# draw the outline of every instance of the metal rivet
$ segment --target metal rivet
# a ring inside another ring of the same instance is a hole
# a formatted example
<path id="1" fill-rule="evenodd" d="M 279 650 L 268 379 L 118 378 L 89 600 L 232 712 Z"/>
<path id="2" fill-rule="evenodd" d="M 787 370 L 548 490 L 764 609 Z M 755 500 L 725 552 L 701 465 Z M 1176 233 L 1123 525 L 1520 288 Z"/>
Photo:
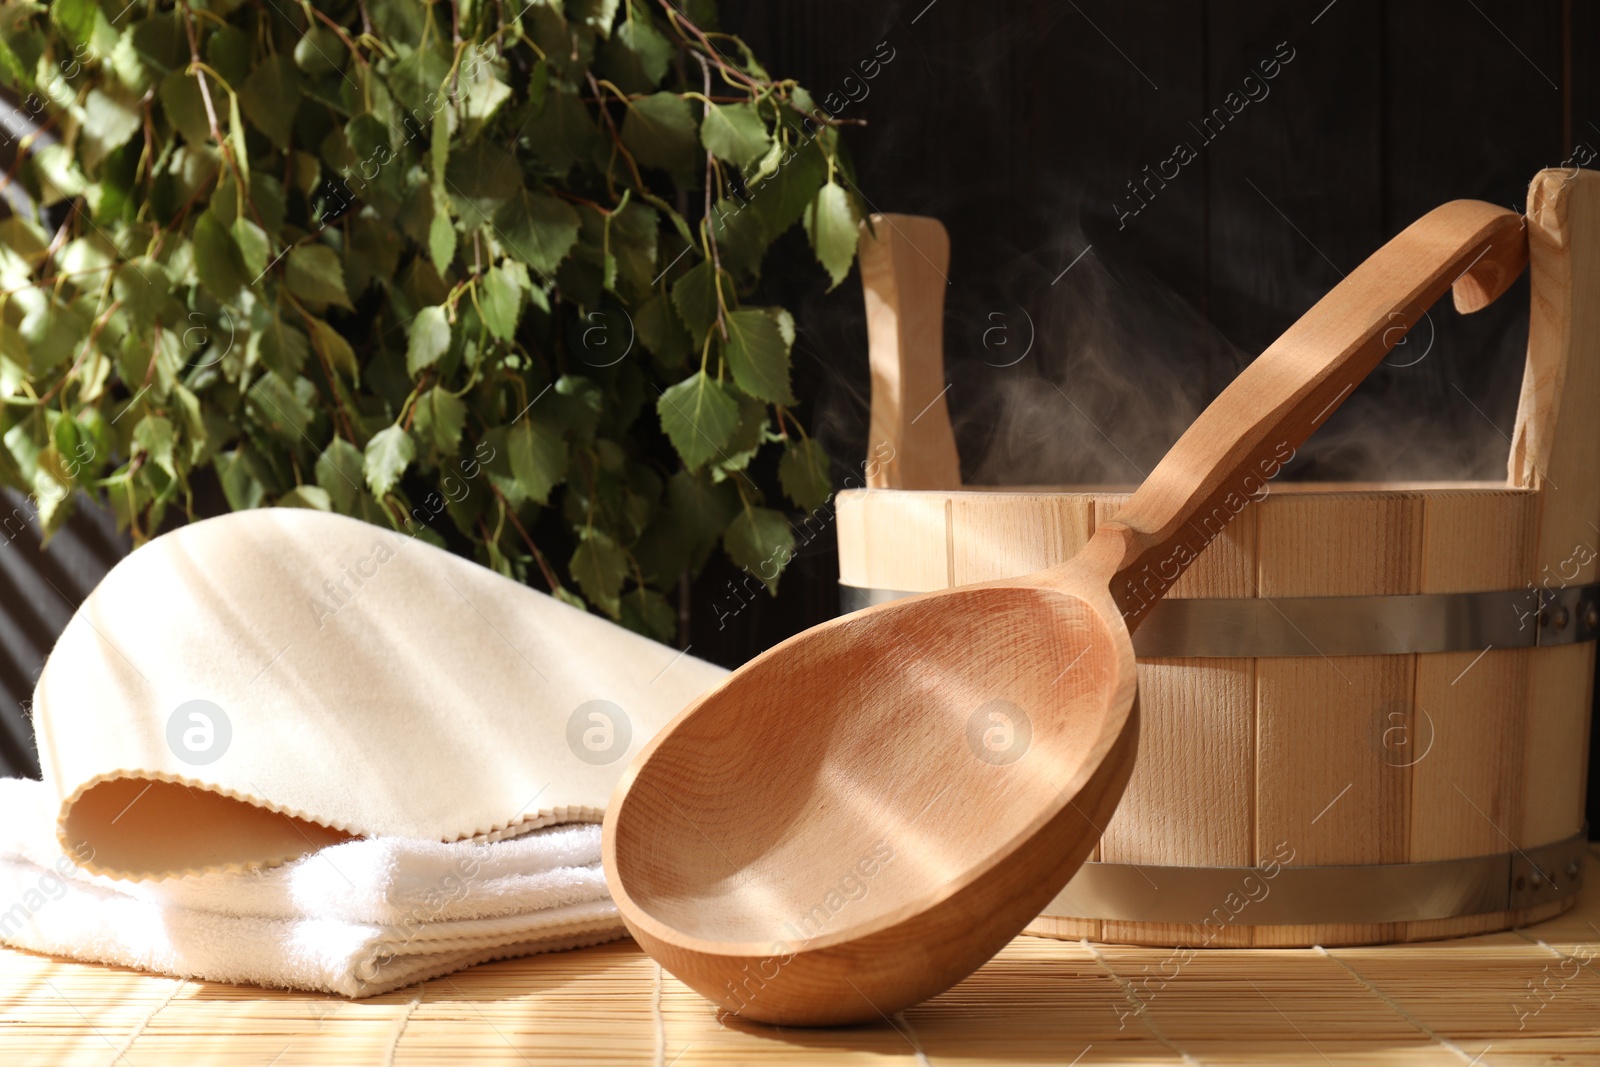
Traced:
<path id="1" fill-rule="evenodd" d="M 1575 859 L 1568 863 L 1566 870 L 1566 874 L 1569 879 L 1575 879 L 1579 872 L 1579 862 Z"/>
<path id="2" fill-rule="evenodd" d="M 1526 878 L 1520 874 L 1516 876 L 1514 883 L 1514 887 L 1517 891 L 1521 891 L 1525 889 L 1527 885 Z"/>
<path id="3" fill-rule="evenodd" d="M 1541 608 L 1537 616 L 1537 625 L 1541 628 L 1548 628 L 1550 625 L 1550 615 L 1548 611 Z"/>
<path id="4" fill-rule="evenodd" d="M 1553 625 L 1556 630 L 1564 630 L 1567 626 L 1570 620 L 1570 616 L 1567 608 L 1563 606 L 1557 609 L 1553 622 Z"/>
<path id="5" fill-rule="evenodd" d="M 1591 630 L 1600 629 L 1600 607 L 1592 603 L 1586 607 L 1583 620 L 1585 627 Z"/>
<path id="6" fill-rule="evenodd" d="M 1535 870 L 1530 876 L 1530 882 L 1532 887 L 1536 890 L 1540 888 L 1544 881 L 1539 871 Z"/>

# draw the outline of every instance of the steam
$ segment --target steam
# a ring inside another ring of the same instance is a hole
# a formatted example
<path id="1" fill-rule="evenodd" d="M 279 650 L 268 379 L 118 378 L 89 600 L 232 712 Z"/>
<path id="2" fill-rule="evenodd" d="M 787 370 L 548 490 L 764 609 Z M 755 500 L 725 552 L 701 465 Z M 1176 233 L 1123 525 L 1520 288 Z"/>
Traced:
<path id="1" fill-rule="evenodd" d="M 1117 258 L 1114 236 L 1091 242 L 1073 225 L 1037 256 L 1020 258 L 996 309 L 978 315 L 963 307 L 947 319 L 946 358 L 950 405 L 967 483 L 997 485 L 1132 485 L 1141 481 L 1209 402 L 1258 353 L 1242 351 L 1216 330 L 1200 311 L 1135 262 Z M 1464 318 L 1445 299 L 1301 449 L 1283 477 L 1299 480 L 1401 482 L 1503 479 L 1526 339 L 1526 281 L 1490 309 Z M 1053 280 L 1039 265 L 1052 262 L 1072 265 Z"/>
<path id="2" fill-rule="evenodd" d="M 976 484 L 1045 485 L 1137 484 L 1205 406 L 1207 348 L 1226 349 L 1226 344 L 1197 311 L 1136 267 L 1112 266 L 1075 230 L 1056 241 L 1058 253 L 1039 258 L 1071 265 L 1054 280 L 1035 268 L 1031 286 L 1020 277 L 1004 288 L 1017 302 L 984 313 L 977 323 L 952 330 L 946 344 L 952 415 L 964 461 L 964 480 Z"/>

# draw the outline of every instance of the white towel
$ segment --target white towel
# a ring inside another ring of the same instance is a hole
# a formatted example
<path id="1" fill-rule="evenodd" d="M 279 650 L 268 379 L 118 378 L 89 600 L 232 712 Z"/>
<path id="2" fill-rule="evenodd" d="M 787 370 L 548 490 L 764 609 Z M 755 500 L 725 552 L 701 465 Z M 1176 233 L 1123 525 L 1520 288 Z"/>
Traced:
<path id="1" fill-rule="evenodd" d="M 354 997 L 370 996 L 490 960 L 601 943 L 624 935 L 600 866 L 600 826 L 565 824 L 494 842 L 440 842 L 389 838 L 355 839 L 319 849 L 285 865 L 267 869 L 194 875 L 157 882 L 131 882 L 90 874 L 61 851 L 55 834 L 55 798 L 41 782 L 0 778 L 0 940 L 15 947 L 87 961 L 120 965 L 182 977 L 328 992 Z"/>
<path id="2" fill-rule="evenodd" d="M 267 507 L 195 522 L 149 542 L 121 561 L 79 607 L 43 667 L 32 708 L 43 778 L 53 788 L 64 849 L 92 846 L 95 872 L 138 880 L 277 864 L 348 835 L 449 841 L 516 835 L 533 827 L 598 820 L 627 763 L 665 723 L 727 672 L 425 543 L 351 518 L 305 509 Z"/>

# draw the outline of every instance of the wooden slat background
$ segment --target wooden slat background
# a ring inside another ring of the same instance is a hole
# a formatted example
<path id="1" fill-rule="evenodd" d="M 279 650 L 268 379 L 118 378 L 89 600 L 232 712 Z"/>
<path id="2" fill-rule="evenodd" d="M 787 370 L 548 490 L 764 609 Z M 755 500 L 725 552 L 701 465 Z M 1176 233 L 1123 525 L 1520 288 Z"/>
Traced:
<path id="1" fill-rule="evenodd" d="M 1152 0 L 1134 5 L 1107 0 L 903 0 L 870 6 L 853 0 L 723 0 L 725 27 L 744 36 L 772 70 L 827 96 L 886 40 L 896 55 L 843 114 L 870 122 L 849 139 L 861 187 L 876 209 L 939 216 L 953 240 L 945 329 L 951 407 L 967 462 L 983 454 L 994 412 L 982 385 L 998 376 L 1035 374 L 1031 361 L 1001 370 L 984 333 L 1001 324 L 1013 345 L 1036 333 L 1042 354 L 1064 329 L 1059 307 L 1094 311 L 1161 351 L 1196 406 L 1386 237 L 1438 202 L 1465 195 L 1520 208 L 1529 176 L 1600 142 L 1600 6 L 1571 0 L 1486 0 L 1442 5 L 1421 0 Z M 1331 421 L 1327 432 L 1341 435 L 1371 424 L 1401 428 L 1413 465 L 1460 440 L 1500 449 L 1513 421 L 1526 322 L 1526 282 L 1472 321 L 1436 314 L 1432 349 L 1416 366 L 1383 368 Z M 791 233 L 768 265 L 766 287 L 799 313 L 796 388 L 835 459 L 835 484 L 858 484 L 866 445 L 865 324 L 856 278 L 826 295 L 802 237 Z M 0 548 L 0 770 L 32 770 L 23 704 L 64 613 L 119 553 L 103 521 L 87 520 L 62 533 L 42 564 L 23 538 Z M 719 559 L 685 592 L 686 640 L 697 654 L 731 665 L 836 612 L 836 532 L 829 521 L 789 568 L 776 601 L 763 598 L 731 614 L 733 568 Z M 1127 183 L 1169 156 L 1177 140 L 1201 141 L 1192 128 L 1282 42 L 1295 49 L 1263 100 L 1250 105 L 1120 229 L 1114 203 L 1130 204 Z M 1167 443 L 1132 428 L 1110 434 L 1129 464 L 1112 476 L 1133 482 Z M 72 575 L 55 593 L 25 575 L 35 565 Z M 1426 406 L 1438 414 L 1430 424 L 1412 418 Z"/>

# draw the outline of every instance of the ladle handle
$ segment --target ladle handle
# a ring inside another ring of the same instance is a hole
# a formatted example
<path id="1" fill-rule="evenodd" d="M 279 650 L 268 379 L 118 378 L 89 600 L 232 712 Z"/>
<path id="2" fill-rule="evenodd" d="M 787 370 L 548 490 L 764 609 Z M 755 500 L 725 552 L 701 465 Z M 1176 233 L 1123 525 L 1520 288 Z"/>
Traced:
<path id="1" fill-rule="evenodd" d="M 1109 588 L 1130 630 L 1198 555 L 1249 502 L 1265 497 L 1268 483 L 1307 438 L 1365 378 L 1447 288 L 1453 287 L 1457 309 L 1475 312 L 1506 291 L 1527 262 L 1527 239 L 1523 216 L 1487 203 L 1464 200 L 1441 205 L 1405 229 L 1359 266 L 1258 357 L 1199 416 L 1120 511 L 1097 529 L 1083 556 L 1116 570 Z"/>

